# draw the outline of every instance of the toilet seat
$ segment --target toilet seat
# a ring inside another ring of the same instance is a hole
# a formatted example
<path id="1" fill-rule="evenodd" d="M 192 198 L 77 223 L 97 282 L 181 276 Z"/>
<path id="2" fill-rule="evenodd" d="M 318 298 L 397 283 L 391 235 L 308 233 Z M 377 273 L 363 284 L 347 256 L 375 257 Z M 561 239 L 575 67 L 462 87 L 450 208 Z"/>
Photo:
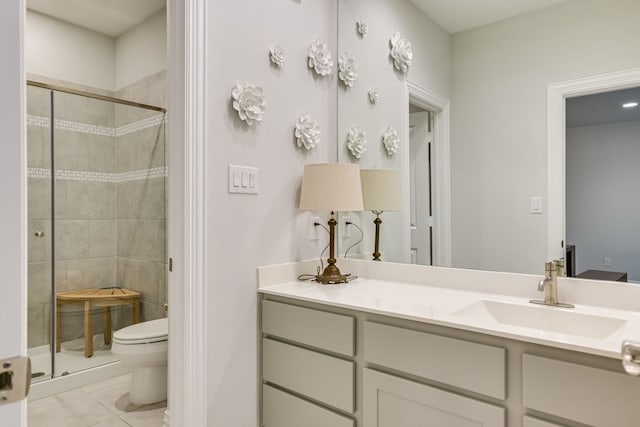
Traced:
<path id="1" fill-rule="evenodd" d="M 121 329 L 115 332 L 113 336 L 113 342 L 122 345 L 134 345 L 154 343 L 166 341 L 168 340 L 168 319 L 165 318 L 149 321 L 132 325 Z"/>

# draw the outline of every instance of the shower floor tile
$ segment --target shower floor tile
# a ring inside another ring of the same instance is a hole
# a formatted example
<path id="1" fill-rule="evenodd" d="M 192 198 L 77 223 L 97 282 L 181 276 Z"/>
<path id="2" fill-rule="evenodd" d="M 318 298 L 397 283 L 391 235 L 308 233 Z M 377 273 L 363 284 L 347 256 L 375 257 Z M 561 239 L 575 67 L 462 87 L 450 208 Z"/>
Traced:
<path id="1" fill-rule="evenodd" d="M 40 427 L 83 427 L 106 426 L 112 427 L 131 426 L 162 426 L 166 401 L 151 405 L 139 406 L 130 404 L 128 400 L 128 392 L 131 376 L 128 374 L 38 400 L 28 402 L 28 425 Z"/>

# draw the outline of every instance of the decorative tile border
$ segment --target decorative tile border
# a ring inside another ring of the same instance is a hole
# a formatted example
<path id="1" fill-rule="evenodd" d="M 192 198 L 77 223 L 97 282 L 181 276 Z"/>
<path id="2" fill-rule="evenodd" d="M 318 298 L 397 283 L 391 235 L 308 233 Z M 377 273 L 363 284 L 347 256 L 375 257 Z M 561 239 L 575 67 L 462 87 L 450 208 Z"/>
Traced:
<path id="1" fill-rule="evenodd" d="M 149 179 L 158 178 L 163 178 L 168 176 L 168 169 L 165 165 L 164 167 L 159 167 L 148 169 L 125 172 L 117 173 L 117 177 L 116 177 L 114 182 L 126 182 Z"/>
<path id="2" fill-rule="evenodd" d="M 30 126 L 45 127 L 49 127 L 50 125 L 50 117 L 31 115 L 33 114 L 28 114 L 27 117 L 27 125 Z"/>
<path id="3" fill-rule="evenodd" d="M 119 136 L 142 130 L 151 127 L 160 125 L 166 122 L 166 116 L 162 114 L 158 114 L 150 117 L 145 118 L 141 120 L 118 127 L 115 130 L 115 136 Z"/>
<path id="4" fill-rule="evenodd" d="M 56 129 L 71 131 L 103 136 L 114 137 L 120 136 L 146 129 L 151 127 L 160 125 L 166 122 L 166 115 L 158 114 L 128 124 L 117 127 L 110 127 L 59 119 L 54 120 Z M 29 115 L 27 117 L 27 126 L 50 127 L 50 118 L 45 116 Z"/>
<path id="5" fill-rule="evenodd" d="M 55 128 L 61 130 L 71 131 L 91 134 L 96 135 L 112 137 L 114 136 L 114 129 L 110 127 L 96 125 L 72 121 L 68 120 L 56 119 L 55 122 Z"/>
<path id="6" fill-rule="evenodd" d="M 163 178 L 168 176 L 168 169 L 165 165 L 160 167 L 117 173 L 82 171 L 56 169 L 56 179 L 63 180 L 78 181 L 101 182 L 113 183 L 128 182 L 157 178 Z M 46 168 L 33 168 L 29 167 L 27 173 L 28 178 L 32 178 L 51 179 L 51 170 Z"/>
<path id="7" fill-rule="evenodd" d="M 29 167 L 27 171 L 27 174 L 28 178 L 36 178 L 49 179 L 51 176 L 51 170 L 46 168 L 39 168 Z"/>

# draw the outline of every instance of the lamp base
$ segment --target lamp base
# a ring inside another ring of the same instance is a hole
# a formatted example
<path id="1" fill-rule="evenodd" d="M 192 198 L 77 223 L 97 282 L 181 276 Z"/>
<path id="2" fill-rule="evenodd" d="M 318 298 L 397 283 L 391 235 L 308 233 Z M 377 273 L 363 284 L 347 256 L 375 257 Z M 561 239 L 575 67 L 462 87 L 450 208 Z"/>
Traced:
<path id="1" fill-rule="evenodd" d="M 333 264 L 329 264 L 320 275 L 317 275 L 315 279 L 318 283 L 325 284 L 331 284 L 348 283 L 348 275 L 342 275 L 338 267 Z"/>
<path id="2" fill-rule="evenodd" d="M 379 251 L 380 232 L 380 228 L 382 221 L 379 215 L 383 212 L 381 211 L 373 211 L 376 215 L 376 217 L 374 221 L 375 227 L 375 238 L 374 243 L 375 249 L 373 254 L 373 260 L 376 261 L 381 261 L 380 256 L 382 255 Z"/>

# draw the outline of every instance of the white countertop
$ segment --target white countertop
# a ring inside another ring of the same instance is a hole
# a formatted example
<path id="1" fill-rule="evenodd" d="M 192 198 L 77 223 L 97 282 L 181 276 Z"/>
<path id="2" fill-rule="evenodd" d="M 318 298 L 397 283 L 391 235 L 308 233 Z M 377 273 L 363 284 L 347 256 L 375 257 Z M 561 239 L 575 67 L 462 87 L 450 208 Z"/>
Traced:
<path id="1" fill-rule="evenodd" d="M 354 260 L 338 260 L 342 271 L 358 274 L 358 278 L 348 284 L 322 285 L 315 282 L 296 280 L 298 274 L 315 270 L 315 262 L 290 263 L 259 268 L 259 293 L 268 294 L 449 327 L 591 354 L 619 359 L 622 342 L 626 340 L 640 341 L 640 312 L 634 307 L 640 303 L 640 285 L 559 279 L 559 289 L 566 286 L 567 292 L 559 292 L 561 301 L 575 304 L 573 309 L 541 306 L 529 303 L 530 298 L 540 299 L 544 296 L 537 291 L 537 283 L 542 276 L 487 272 L 394 264 Z M 487 314 L 485 304 L 502 310 L 498 318 Z M 544 327 L 536 328 L 527 323 L 529 318 L 537 325 L 542 317 Z M 387 276 L 402 277 L 401 281 L 389 280 Z M 575 326 L 581 331 L 573 334 Z"/>

